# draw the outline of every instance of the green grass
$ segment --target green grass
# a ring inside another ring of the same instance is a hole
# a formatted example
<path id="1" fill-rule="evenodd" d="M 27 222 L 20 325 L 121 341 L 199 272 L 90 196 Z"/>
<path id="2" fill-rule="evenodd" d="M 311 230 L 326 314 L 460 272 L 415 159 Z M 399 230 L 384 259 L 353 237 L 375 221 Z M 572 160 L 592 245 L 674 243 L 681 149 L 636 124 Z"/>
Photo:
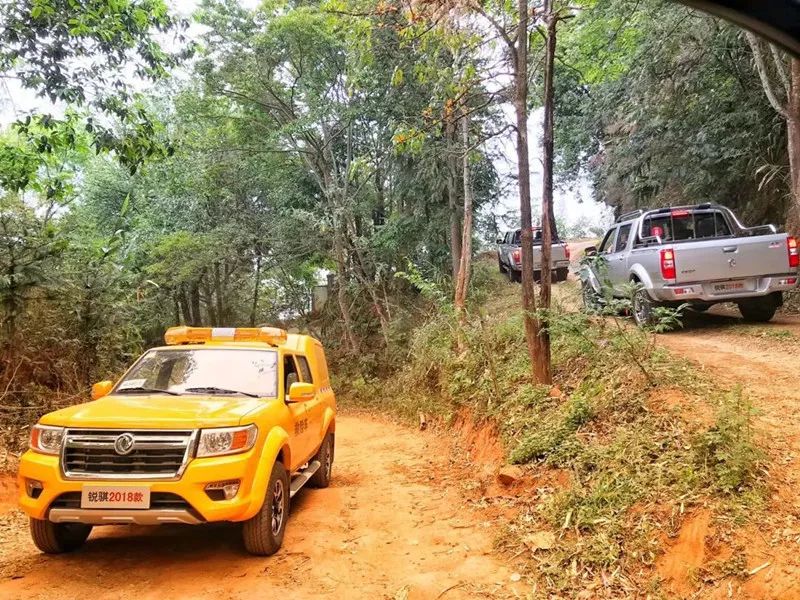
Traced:
<path id="1" fill-rule="evenodd" d="M 652 335 L 617 321 L 556 309 L 550 315 L 555 383 L 564 394 L 554 398 L 549 387 L 532 386 L 516 286 L 494 280 L 495 293 L 473 311 L 461 335 L 469 350 L 460 353 L 455 350 L 458 327 L 450 311 L 434 317 L 413 332 L 406 361 L 390 379 L 354 379 L 343 395 L 349 402 L 416 420 L 419 411 L 446 420 L 465 408 L 478 420 L 489 419 L 496 423 L 511 461 L 527 465 L 542 476 L 554 470 L 570 474 L 568 486 L 543 487 L 523 503 L 522 513 L 499 535 L 498 544 L 514 556 L 530 556 L 524 545 L 525 535 L 544 529 L 558 533 L 559 540 L 553 549 L 538 552 L 528 565 L 550 592 L 569 593 L 579 590 L 602 570 L 619 572 L 627 578 L 649 573 L 661 550 L 662 533 L 676 530 L 681 516 L 700 503 L 714 507 L 718 515 L 733 525 L 762 508 L 766 489 L 760 477 L 765 457 L 753 440 L 751 405 L 739 390 L 720 390 L 685 362 L 656 347 Z M 659 398 L 678 389 L 695 405 L 666 407 Z M 702 404 L 712 421 L 704 424 L 692 412 Z M 612 585 L 611 593 L 625 594 L 626 588 Z M 576 304 L 567 297 L 564 306 Z"/>

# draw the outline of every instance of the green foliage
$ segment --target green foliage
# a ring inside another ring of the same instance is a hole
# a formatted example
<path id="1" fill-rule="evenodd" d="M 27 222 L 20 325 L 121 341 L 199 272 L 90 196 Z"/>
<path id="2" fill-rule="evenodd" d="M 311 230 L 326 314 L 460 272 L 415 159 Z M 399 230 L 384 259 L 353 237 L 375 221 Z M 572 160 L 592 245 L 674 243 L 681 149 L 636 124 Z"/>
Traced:
<path id="1" fill-rule="evenodd" d="M 49 154 L 83 151 L 86 139 L 90 139 L 97 152 L 110 151 L 133 172 L 147 159 L 163 156 L 173 150 L 160 136 L 159 125 L 144 107 L 140 99 L 130 92 L 130 73 L 141 79 L 153 81 L 166 77 L 168 70 L 192 52 L 192 46 L 182 35 L 188 24 L 170 15 L 164 0 L 68 0 L 20 0 L 6 4 L 0 18 L 0 72 L 5 78 L 17 80 L 21 86 L 54 103 L 62 103 L 72 108 L 85 107 L 108 118 L 86 120 L 78 124 L 74 112 L 61 119 L 35 113 L 16 124 L 16 129 L 30 140 L 31 153 L 18 165 L 38 168 L 49 161 Z M 175 41 L 184 48 L 176 54 L 165 53 L 156 40 L 157 34 L 176 33 Z M 31 170 L 23 168 L 13 179 L 2 181 L 4 186 L 10 182 L 13 190 L 24 189 L 33 179 Z M 8 148 L 0 150 L 0 154 L 7 154 Z"/>
<path id="2" fill-rule="evenodd" d="M 737 388 L 721 398 L 720 405 L 715 424 L 711 429 L 699 435 L 697 440 L 698 460 L 705 468 L 713 471 L 715 484 L 721 492 L 730 494 L 742 492 L 746 487 L 751 486 L 758 480 L 758 470 L 765 457 L 755 442 L 752 426 L 752 417 L 754 410 L 749 399 L 744 396 L 741 389 Z"/>
<path id="3" fill-rule="evenodd" d="M 563 183 L 568 186 L 577 174 L 588 173 L 593 180 L 595 197 L 621 209 L 715 201 L 736 209 L 746 222 L 784 222 L 788 197 L 786 139 L 785 128 L 768 103 L 752 64 L 752 54 L 740 29 L 676 4 L 652 0 L 591 0 L 560 28 L 556 79 L 558 111 L 556 125 L 557 166 Z M 769 178 L 764 176 L 765 169 L 780 176 Z"/>

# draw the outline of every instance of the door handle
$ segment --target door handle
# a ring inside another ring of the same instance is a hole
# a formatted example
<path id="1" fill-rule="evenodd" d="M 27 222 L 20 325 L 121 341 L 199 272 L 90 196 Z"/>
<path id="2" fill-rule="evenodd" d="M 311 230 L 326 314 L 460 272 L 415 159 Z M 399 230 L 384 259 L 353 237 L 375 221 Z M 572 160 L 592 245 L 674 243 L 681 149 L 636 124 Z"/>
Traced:
<path id="1" fill-rule="evenodd" d="M 726 253 L 733 253 L 737 251 L 739 247 L 735 246 L 726 246 L 728 247 L 723 247 L 723 252 Z"/>

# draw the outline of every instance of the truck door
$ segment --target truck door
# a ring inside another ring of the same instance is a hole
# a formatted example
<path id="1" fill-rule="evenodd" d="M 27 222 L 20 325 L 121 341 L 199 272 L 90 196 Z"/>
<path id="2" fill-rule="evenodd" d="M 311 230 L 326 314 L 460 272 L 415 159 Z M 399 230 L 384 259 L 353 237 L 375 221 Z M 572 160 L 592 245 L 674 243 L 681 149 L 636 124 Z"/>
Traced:
<path id="1" fill-rule="evenodd" d="M 631 223 L 619 226 L 616 240 L 607 257 L 609 273 L 609 277 L 613 286 L 615 295 L 623 295 L 623 286 L 629 281 L 627 260 L 628 256 L 627 249 L 632 227 Z"/>
<path id="2" fill-rule="evenodd" d="M 595 275 L 604 289 L 613 284 L 612 278 L 610 259 L 614 255 L 618 228 L 613 226 L 606 234 L 598 250 L 598 255 L 604 259 L 595 269 Z"/>
<path id="3" fill-rule="evenodd" d="M 291 385 L 296 382 L 300 381 L 300 375 L 294 357 L 290 354 L 285 354 L 283 364 L 283 379 L 284 399 L 291 415 L 291 428 L 288 432 L 290 437 L 289 443 L 292 459 L 292 470 L 299 468 L 309 457 L 309 450 L 307 441 L 308 419 L 306 402 L 289 402 L 288 398 Z"/>
<path id="4" fill-rule="evenodd" d="M 312 453 L 317 451 L 322 441 L 324 421 L 325 405 L 321 399 L 321 394 L 319 388 L 314 399 L 305 402 L 308 421 L 308 443 Z M 303 382 L 312 383 L 319 387 L 319 382 L 314 381 L 308 360 L 304 355 L 296 355 L 301 379 Z"/>

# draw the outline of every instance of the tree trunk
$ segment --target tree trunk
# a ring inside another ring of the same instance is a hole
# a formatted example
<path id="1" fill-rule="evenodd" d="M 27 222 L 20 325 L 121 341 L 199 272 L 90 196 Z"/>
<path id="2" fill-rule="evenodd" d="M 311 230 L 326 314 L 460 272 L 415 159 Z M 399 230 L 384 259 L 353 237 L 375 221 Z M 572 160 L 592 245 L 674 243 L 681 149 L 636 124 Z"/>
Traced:
<path id="1" fill-rule="evenodd" d="M 334 248 L 335 260 L 337 267 L 337 300 L 342 318 L 346 348 L 350 353 L 354 354 L 358 353 L 358 345 L 354 335 L 347 295 L 347 263 L 344 242 L 342 238 L 341 224 L 334 222 Z"/>
<path id="2" fill-rule="evenodd" d="M 514 89 L 514 102 L 516 121 L 519 197 L 520 201 L 521 225 L 522 291 L 524 328 L 531 362 L 533 379 L 537 383 L 549 383 L 549 370 L 550 356 L 545 354 L 541 344 L 540 332 L 541 326 L 536 313 L 536 303 L 533 272 L 533 243 L 528 136 L 528 110 L 527 106 L 528 84 L 528 0 L 518 0 L 518 15 L 517 42 L 514 63 L 515 84 Z"/>
<path id="3" fill-rule="evenodd" d="M 216 311 L 215 309 L 216 319 L 215 323 L 220 326 L 225 326 L 224 296 L 222 280 L 220 273 L 220 262 L 215 262 L 213 266 L 213 290 L 215 299 Z"/>
<path id="4" fill-rule="evenodd" d="M 786 227 L 787 231 L 794 235 L 800 234 L 800 59 L 791 58 L 791 82 L 788 101 L 789 107 L 787 122 L 788 148 L 790 167 L 791 202 L 787 214 L 787 220 Z"/>
<path id="5" fill-rule="evenodd" d="M 202 323 L 201 311 L 200 306 L 201 305 L 199 284 L 195 282 L 190 285 L 189 295 L 191 314 L 190 326 L 200 326 Z"/>
<path id="6" fill-rule="evenodd" d="M 191 311 L 188 292 L 186 288 L 186 284 L 181 284 L 181 285 L 177 292 L 178 300 L 180 305 L 182 316 L 182 324 L 190 326 L 194 324 Z"/>
<path id="7" fill-rule="evenodd" d="M 458 191 L 457 160 L 455 138 L 456 138 L 454 118 L 452 114 L 446 119 L 445 134 L 446 146 L 447 186 L 450 232 L 450 242 L 453 282 L 457 281 L 463 249 L 461 217 L 459 213 Z"/>
<path id="8" fill-rule="evenodd" d="M 261 280 L 262 254 L 259 252 L 256 258 L 256 263 L 254 287 L 250 318 L 250 326 L 255 328 L 256 322 Z"/>
<path id="9" fill-rule="evenodd" d="M 463 325 L 466 317 L 465 304 L 469 286 L 471 267 L 471 252 L 473 209 L 473 194 L 469 162 L 469 118 L 466 113 L 462 118 L 463 156 L 462 172 L 464 201 L 463 210 L 462 252 L 456 281 L 455 298 L 455 305 L 458 315 L 460 324 Z"/>
<path id="10" fill-rule="evenodd" d="M 545 0 L 545 16 L 547 27 L 547 34 L 544 73 L 544 120 L 543 143 L 543 185 L 542 208 L 542 255 L 540 301 L 541 307 L 546 311 L 551 308 L 552 267 L 553 211 L 553 164 L 554 142 L 554 65 L 556 46 L 556 31 L 557 21 L 552 6 L 552 0 Z M 550 353 L 550 336 L 546 320 L 540 333 L 542 351 L 549 359 Z M 547 360 L 545 366 L 547 371 L 546 376 L 548 384 L 552 379 L 550 360 Z"/>

